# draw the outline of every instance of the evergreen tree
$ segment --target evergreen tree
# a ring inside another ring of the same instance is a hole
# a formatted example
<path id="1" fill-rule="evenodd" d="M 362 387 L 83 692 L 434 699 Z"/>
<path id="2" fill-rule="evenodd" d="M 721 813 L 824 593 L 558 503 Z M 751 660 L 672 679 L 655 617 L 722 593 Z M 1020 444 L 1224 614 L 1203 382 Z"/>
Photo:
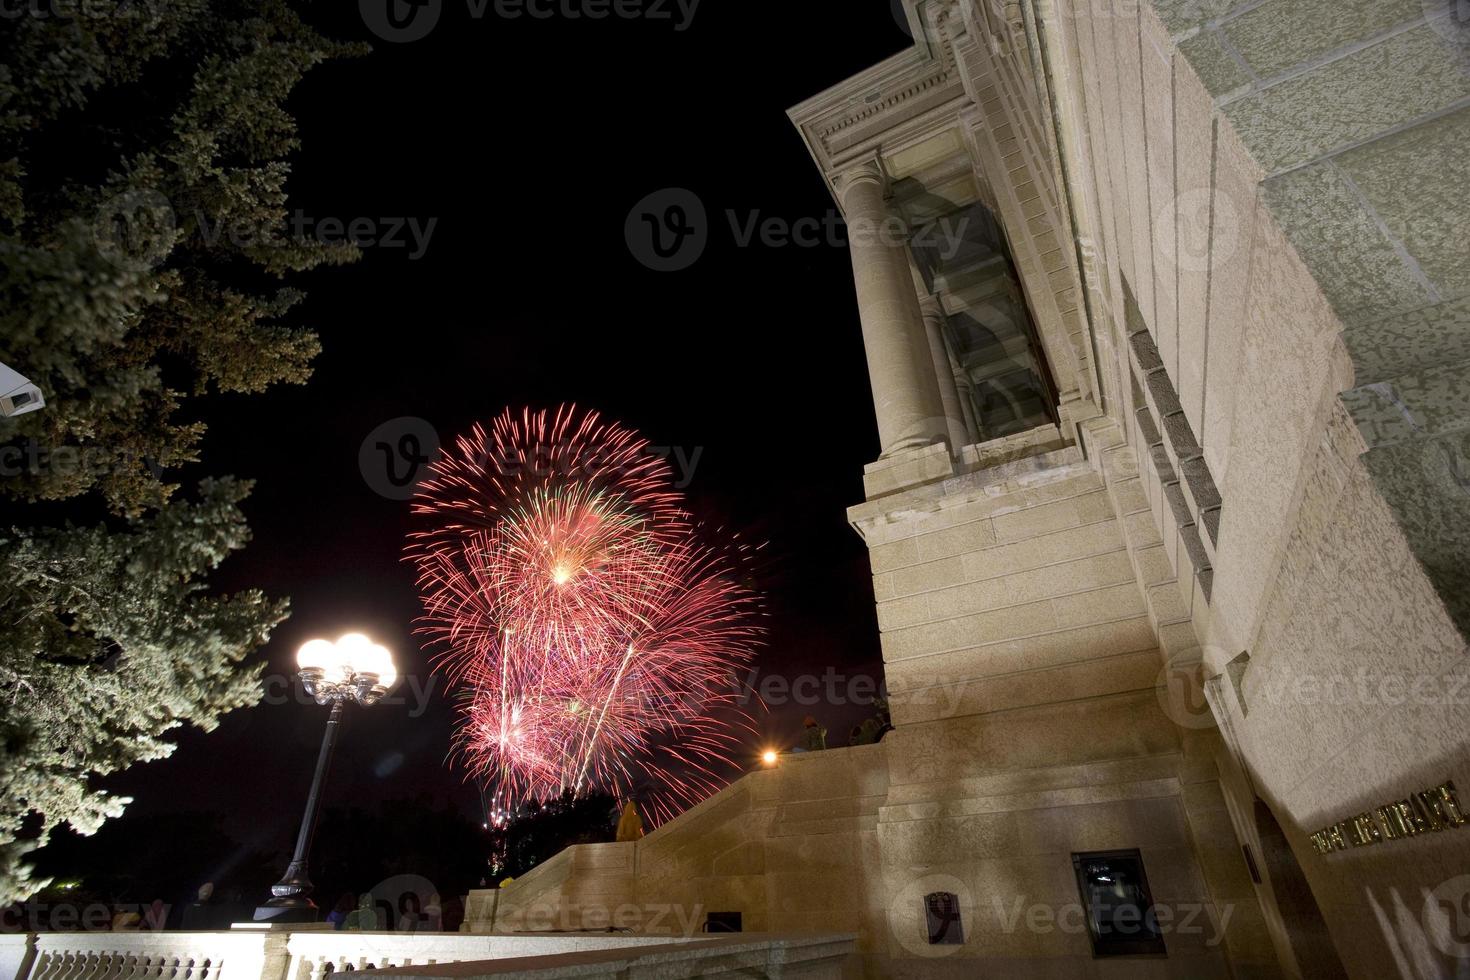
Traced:
<path id="1" fill-rule="evenodd" d="M 103 526 L 0 533 L 0 614 L 3 618 L 0 686 L 6 693 L 3 739 L 0 743 L 0 890 L 12 899 L 26 891 L 27 869 L 19 862 L 32 843 L 21 836 L 30 814 L 41 814 L 48 827 L 64 820 L 80 833 L 92 833 L 106 818 L 119 815 L 128 801 L 92 788 L 90 779 L 169 754 L 173 746 L 161 736 L 186 721 L 211 729 L 223 712 L 256 703 L 261 689 L 254 672 L 239 668 L 243 658 L 267 640 L 270 629 L 286 617 L 286 604 L 254 591 L 223 597 L 205 595 L 201 576 L 244 543 L 249 534 L 237 507 L 248 487 L 231 480 L 205 481 L 200 503 L 177 501 L 121 531 Z"/>
<path id="2" fill-rule="evenodd" d="M 176 500 L 169 470 L 196 461 L 205 424 L 188 412 L 191 398 L 217 392 L 259 393 L 275 383 L 305 381 L 319 343 L 311 331 L 282 321 L 302 296 L 281 283 L 286 274 L 357 257 L 353 246 L 304 240 L 289 222 L 285 185 L 297 137 L 284 101 L 308 68 L 359 49 L 322 39 L 285 0 L 134 0 L 128 3 L 59 4 L 8 20 L 0 37 L 0 359 L 41 387 L 47 408 L 0 423 L 0 496 L 28 502 L 101 499 L 112 518 L 0 534 L 0 902 L 24 898 L 42 884 L 30 880 L 22 857 L 61 823 L 87 834 L 128 802 L 97 791 L 94 778 L 171 751 L 163 733 L 186 722 L 212 728 L 221 714 L 259 699 L 258 680 L 242 664 L 286 615 L 286 605 L 253 591 L 223 598 L 207 595 L 203 576 L 249 537 L 238 506 L 249 485 L 228 479 L 203 482 L 196 500 Z"/>

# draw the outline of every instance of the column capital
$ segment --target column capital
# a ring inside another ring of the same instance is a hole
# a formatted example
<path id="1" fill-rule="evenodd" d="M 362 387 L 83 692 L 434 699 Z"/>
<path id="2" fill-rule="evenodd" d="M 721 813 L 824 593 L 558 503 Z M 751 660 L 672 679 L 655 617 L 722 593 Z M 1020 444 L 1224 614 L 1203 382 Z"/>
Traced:
<path id="1" fill-rule="evenodd" d="M 845 195 L 850 188 L 864 183 L 873 183 L 886 190 L 887 184 L 886 175 L 877 157 L 872 156 L 853 163 L 838 173 L 834 182 L 839 195 Z"/>

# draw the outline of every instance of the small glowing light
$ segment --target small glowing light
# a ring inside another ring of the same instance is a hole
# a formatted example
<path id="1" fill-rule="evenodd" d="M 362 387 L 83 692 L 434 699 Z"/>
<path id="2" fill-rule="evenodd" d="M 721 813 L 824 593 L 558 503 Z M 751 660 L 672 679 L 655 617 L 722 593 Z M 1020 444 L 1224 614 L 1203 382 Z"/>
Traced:
<path id="1" fill-rule="evenodd" d="M 299 649 L 297 656 L 298 667 L 303 670 L 312 669 L 326 670 L 337 662 L 337 652 L 335 646 L 326 640 L 316 639 L 308 642 Z"/>
<path id="2" fill-rule="evenodd" d="M 351 684 L 358 674 L 373 674 L 378 678 L 378 687 L 391 688 L 397 681 L 397 671 L 390 651 L 359 633 L 347 633 L 334 642 L 318 639 L 310 641 L 300 648 L 297 655 L 298 668 L 304 671 L 319 671 L 328 684 Z"/>
<path id="3" fill-rule="evenodd" d="M 570 581 L 573 576 L 572 570 L 563 564 L 557 564 L 552 571 L 552 578 L 554 583 L 558 585 L 563 585 Z"/>
<path id="4" fill-rule="evenodd" d="M 779 754 L 773 750 L 766 750 L 761 757 L 762 763 L 768 767 L 776 765 L 779 760 Z"/>

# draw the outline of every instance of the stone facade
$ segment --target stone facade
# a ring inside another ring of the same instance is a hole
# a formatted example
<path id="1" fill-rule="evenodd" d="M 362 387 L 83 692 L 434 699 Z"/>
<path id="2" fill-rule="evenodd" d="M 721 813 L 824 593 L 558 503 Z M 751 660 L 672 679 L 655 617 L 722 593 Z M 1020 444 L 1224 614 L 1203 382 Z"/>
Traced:
<path id="1" fill-rule="evenodd" d="M 791 110 L 791 116 L 853 228 L 894 217 L 914 234 L 909 243 L 853 235 L 854 273 L 882 449 L 848 518 L 869 546 L 895 730 L 876 747 L 825 752 L 752 775 L 617 857 L 616 885 L 637 900 L 743 911 L 749 929 L 855 929 L 872 975 L 1461 977 L 1470 963 L 1470 829 L 1441 786 L 1470 790 L 1470 211 L 1470 28 L 1461 6 L 1432 0 L 904 0 L 913 47 Z M 1127 849 L 1142 854 L 1155 904 L 1175 916 L 1164 957 L 1096 960 L 1086 931 L 1059 926 L 1079 899 L 1072 854 Z M 922 897 L 936 891 L 958 897 L 965 943 L 929 945 Z M 581 858 L 566 854 L 500 900 L 530 904 Z M 954 239 L 942 250 L 918 244 L 934 228 Z"/>

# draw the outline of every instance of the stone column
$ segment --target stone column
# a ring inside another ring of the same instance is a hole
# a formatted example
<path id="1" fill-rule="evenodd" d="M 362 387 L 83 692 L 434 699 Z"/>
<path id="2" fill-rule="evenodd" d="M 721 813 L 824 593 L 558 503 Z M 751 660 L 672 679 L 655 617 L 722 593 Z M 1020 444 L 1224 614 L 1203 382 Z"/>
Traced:
<path id="1" fill-rule="evenodd" d="M 942 331 L 948 319 L 941 302 L 933 296 L 923 296 L 920 301 L 925 330 L 938 387 L 951 451 L 955 454 L 973 441 L 970 436 L 956 383 L 955 371 Z"/>
<path id="2" fill-rule="evenodd" d="M 896 232 L 898 225 L 885 200 L 884 178 L 875 161 L 869 162 L 841 175 L 838 186 L 848 228 L 858 302 L 883 458 L 948 438 L 948 431 L 931 352 L 913 283 L 906 246 Z"/>
<path id="3" fill-rule="evenodd" d="M 971 442 L 984 443 L 987 439 L 977 408 L 975 387 L 967 372 L 957 364 L 953 375 L 968 433 L 971 433 Z"/>

